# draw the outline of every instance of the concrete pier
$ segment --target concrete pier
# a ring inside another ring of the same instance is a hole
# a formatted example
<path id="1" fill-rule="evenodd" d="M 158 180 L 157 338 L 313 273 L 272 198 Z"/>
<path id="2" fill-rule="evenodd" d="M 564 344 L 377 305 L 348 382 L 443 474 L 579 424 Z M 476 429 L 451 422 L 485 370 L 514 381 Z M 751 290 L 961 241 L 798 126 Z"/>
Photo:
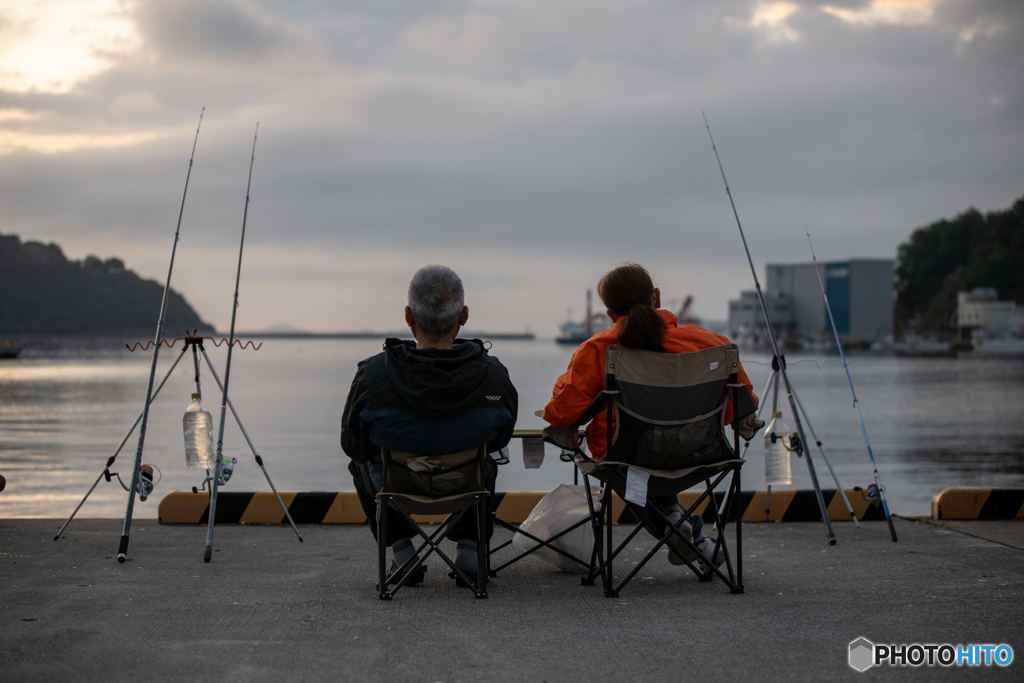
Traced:
<path id="1" fill-rule="evenodd" d="M 819 523 L 775 523 L 744 526 L 745 595 L 731 595 L 720 581 L 702 585 L 690 572 L 658 556 L 615 600 L 532 557 L 509 568 L 489 584 L 489 600 L 477 600 L 449 579 L 439 560 L 431 558 L 424 586 L 402 590 L 392 602 L 380 602 L 375 595 L 375 546 L 366 526 L 305 526 L 301 545 L 288 527 L 218 526 L 212 563 L 202 562 L 206 527 L 158 525 L 149 519 L 134 523 L 127 564 L 115 562 L 121 520 L 76 519 L 59 542 L 51 540 L 60 520 L 0 520 L 0 680 L 5 681 L 481 681 L 801 681 L 889 679 L 894 680 L 1020 680 L 1024 650 L 1024 522 L 931 522 L 897 519 L 898 543 L 891 542 L 884 522 L 836 523 L 837 545 L 829 548 Z M 849 643 L 862 636 L 875 643 L 1010 644 L 1016 657 L 1009 667 L 877 667 L 860 674 L 847 664 Z M 635 560 L 650 540 L 638 537 L 630 550 Z"/>

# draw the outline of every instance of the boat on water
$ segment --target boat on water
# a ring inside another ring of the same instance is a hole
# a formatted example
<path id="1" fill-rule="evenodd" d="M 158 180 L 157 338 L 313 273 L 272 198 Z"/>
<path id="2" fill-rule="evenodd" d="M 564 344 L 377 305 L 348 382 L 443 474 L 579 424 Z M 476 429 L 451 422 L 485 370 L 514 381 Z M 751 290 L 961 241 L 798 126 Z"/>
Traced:
<path id="1" fill-rule="evenodd" d="M 972 341 L 973 350 L 970 352 L 973 356 L 1018 357 L 1024 356 L 1024 338 L 1013 336 L 985 338 L 975 337 Z"/>
<path id="2" fill-rule="evenodd" d="M 586 293 L 586 313 L 583 321 L 577 322 L 571 320 L 571 308 L 570 311 L 569 320 L 560 326 L 561 335 L 555 338 L 556 343 L 578 345 L 589 339 L 594 334 L 609 329 L 612 323 L 604 312 L 596 313 L 592 312 L 592 291 L 588 289 Z"/>
<path id="3" fill-rule="evenodd" d="M 0 340 L 0 359 L 14 359 L 19 355 L 23 348 L 21 344 L 17 342 Z"/>
<path id="4" fill-rule="evenodd" d="M 903 341 L 895 341 L 890 344 L 890 349 L 894 355 L 908 357 L 953 357 L 957 354 L 950 341 L 934 338 L 922 338 L 909 333 Z"/>

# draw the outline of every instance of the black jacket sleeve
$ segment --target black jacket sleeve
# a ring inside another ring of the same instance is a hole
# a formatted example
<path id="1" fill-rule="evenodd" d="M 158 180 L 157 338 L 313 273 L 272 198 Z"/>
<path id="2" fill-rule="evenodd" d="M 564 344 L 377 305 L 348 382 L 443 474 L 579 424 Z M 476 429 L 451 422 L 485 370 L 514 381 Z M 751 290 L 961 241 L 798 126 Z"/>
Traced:
<path id="1" fill-rule="evenodd" d="M 361 362 L 352 383 L 341 418 L 341 447 L 348 456 L 357 462 L 369 462 L 375 454 L 375 448 L 369 440 L 368 434 L 360 417 L 366 398 L 366 388 L 364 366 Z"/>

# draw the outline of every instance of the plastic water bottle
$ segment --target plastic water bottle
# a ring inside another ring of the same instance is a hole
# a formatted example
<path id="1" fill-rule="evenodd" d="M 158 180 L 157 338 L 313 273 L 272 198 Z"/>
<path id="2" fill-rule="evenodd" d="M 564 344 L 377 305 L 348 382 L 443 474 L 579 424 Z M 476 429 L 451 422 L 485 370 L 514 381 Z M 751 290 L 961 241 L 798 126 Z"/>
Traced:
<path id="1" fill-rule="evenodd" d="M 211 414 L 203 409 L 199 393 L 193 393 L 191 401 L 183 417 L 184 440 L 187 466 L 192 469 L 208 469 L 215 459 L 215 452 L 212 432 L 213 428 L 213 422 Z"/>
<path id="2" fill-rule="evenodd" d="M 765 461 L 765 479 L 767 485 L 787 485 L 793 482 L 791 467 L 789 445 L 791 430 L 783 418 L 781 412 L 774 412 L 772 421 L 766 430 L 764 439 Z"/>

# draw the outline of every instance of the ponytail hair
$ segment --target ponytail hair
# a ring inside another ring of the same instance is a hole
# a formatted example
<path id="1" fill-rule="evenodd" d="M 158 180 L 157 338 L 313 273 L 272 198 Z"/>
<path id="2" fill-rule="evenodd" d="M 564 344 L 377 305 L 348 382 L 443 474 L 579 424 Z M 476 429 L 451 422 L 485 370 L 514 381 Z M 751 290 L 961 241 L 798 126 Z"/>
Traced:
<path id="1" fill-rule="evenodd" d="M 600 280 L 597 288 L 598 294 L 607 309 L 616 316 L 623 319 L 618 336 L 619 343 L 624 347 L 659 352 L 663 352 L 662 335 L 667 326 L 654 307 L 654 284 L 649 274 L 643 266 L 633 263 L 626 263 L 607 273 Z"/>

